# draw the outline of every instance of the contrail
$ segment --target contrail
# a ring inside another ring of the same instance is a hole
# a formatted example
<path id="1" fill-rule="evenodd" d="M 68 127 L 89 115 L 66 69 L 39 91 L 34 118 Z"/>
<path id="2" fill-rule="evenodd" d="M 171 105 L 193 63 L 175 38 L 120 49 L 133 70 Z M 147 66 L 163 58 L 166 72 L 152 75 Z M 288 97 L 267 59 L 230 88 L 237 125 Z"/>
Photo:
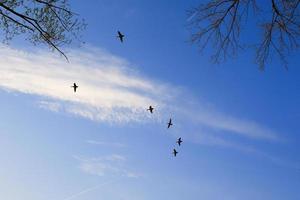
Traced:
<path id="1" fill-rule="evenodd" d="M 85 189 L 79 192 L 68 197 L 63 199 L 64 200 L 71 200 L 76 198 L 84 194 L 99 188 L 106 185 L 111 183 L 115 181 L 110 181 L 105 183 L 104 183 L 96 185 L 96 186 Z"/>
<path id="2" fill-rule="evenodd" d="M 190 21 L 196 16 L 197 12 L 196 10 L 186 21 L 189 22 Z"/>

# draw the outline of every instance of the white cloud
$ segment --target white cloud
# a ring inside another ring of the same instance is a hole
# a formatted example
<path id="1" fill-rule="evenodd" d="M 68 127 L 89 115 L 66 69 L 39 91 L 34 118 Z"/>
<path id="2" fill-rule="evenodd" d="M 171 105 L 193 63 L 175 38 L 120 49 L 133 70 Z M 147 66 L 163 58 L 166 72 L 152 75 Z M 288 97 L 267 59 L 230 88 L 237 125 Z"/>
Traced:
<path id="1" fill-rule="evenodd" d="M 98 145 L 105 146 L 114 147 L 121 148 L 126 147 L 126 145 L 121 143 L 115 142 L 107 142 L 92 140 L 87 140 L 86 143 L 94 145 Z"/>
<path id="2" fill-rule="evenodd" d="M 98 189 L 102 187 L 113 183 L 115 181 L 108 181 L 110 182 L 105 182 L 92 187 L 90 187 L 80 191 L 65 198 L 62 200 L 70 200 L 78 198 L 78 197 L 90 192 L 94 190 Z"/>
<path id="3" fill-rule="evenodd" d="M 116 154 L 111 154 L 111 155 L 93 158 L 89 157 L 75 156 L 73 157 L 80 162 L 79 164 L 79 168 L 85 173 L 92 175 L 103 176 L 122 176 L 130 178 L 137 178 L 141 176 L 139 174 L 128 169 L 127 170 L 126 163 L 127 159 L 124 156 Z"/>
<path id="4" fill-rule="evenodd" d="M 45 109 L 55 112 L 59 112 L 61 108 L 61 105 L 59 103 L 55 102 L 43 101 L 39 101 L 38 103 L 39 107 Z"/>
<path id="5" fill-rule="evenodd" d="M 185 127 L 192 127 L 197 130 L 205 129 L 206 132 L 212 132 L 222 134 L 227 133 L 254 139 L 270 141 L 278 141 L 282 138 L 279 138 L 279 134 L 269 128 L 258 123 L 254 121 L 230 116 L 229 114 L 225 114 L 215 110 L 214 108 L 202 107 L 199 105 L 194 106 L 202 109 L 191 109 L 187 110 L 181 108 L 178 112 L 182 114 L 185 118 L 189 119 L 188 124 L 185 125 Z"/>
<path id="6" fill-rule="evenodd" d="M 279 139 L 277 133 L 267 127 L 250 120 L 245 120 L 225 114 L 209 107 L 204 103 L 194 99 L 190 98 L 190 94 L 167 83 L 155 81 L 145 77 L 132 70 L 132 65 L 122 58 L 113 55 L 101 49 L 91 48 L 80 50 L 72 50 L 68 55 L 71 62 L 69 63 L 48 52 L 28 52 L 15 50 L 5 46 L 0 47 L 0 53 L 2 57 L 0 61 L 0 87 L 6 90 L 40 96 L 43 100 L 39 102 L 38 106 L 44 108 L 57 112 L 59 111 L 66 112 L 96 121 L 100 121 L 112 123 L 145 122 L 160 122 L 164 124 L 170 113 L 175 117 L 175 127 L 181 127 L 182 131 L 197 132 L 194 130 L 200 130 L 205 129 L 207 133 L 220 134 L 233 134 L 247 138 L 270 141 L 275 141 Z M 155 113 L 151 115 L 145 109 L 152 104 L 155 108 Z M 75 94 L 70 86 L 75 82 L 80 86 Z M 194 106 L 189 107 L 190 103 Z"/>
<path id="7" fill-rule="evenodd" d="M 163 106 L 162 98 L 159 94 L 163 93 L 165 89 L 160 85 L 138 76 L 133 72 L 130 72 L 129 64 L 122 59 L 114 56 L 102 50 L 72 51 L 69 56 L 72 62 L 67 64 L 65 60 L 60 59 L 49 53 L 42 52 L 32 53 L 28 53 L 11 49 L 7 47 L 1 47 L 0 52 L 3 57 L 0 62 L 0 87 L 10 90 L 49 98 L 49 100 L 40 102 L 41 107 L 56 111 L 59 108 L 58 103 L 68 112 L 97 121 L 122 122 L 141 121 L 148 117 L 144 112 L 147 105 L 158 105 Z M 75 82 L 79 85 L 78 92 L 75 94 L 70 86 Z"/>

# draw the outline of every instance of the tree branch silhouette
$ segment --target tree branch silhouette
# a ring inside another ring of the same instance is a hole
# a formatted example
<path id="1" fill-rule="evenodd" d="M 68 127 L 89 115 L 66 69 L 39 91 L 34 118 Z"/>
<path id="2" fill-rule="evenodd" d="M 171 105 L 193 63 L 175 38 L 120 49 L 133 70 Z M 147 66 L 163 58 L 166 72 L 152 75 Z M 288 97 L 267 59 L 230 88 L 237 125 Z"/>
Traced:
<path id="1" fill-rule="evenodd" d="M 76 18 L 77 14 L 73 12 L 69 9 L 68 0 L 49 0 L 45 1 L 41 0 L 8 0 L 4 1 L 0 1 L 0 25 L 5 34 L 5 41 L 11 40 L 16 35 L 27 33 L 27 39 L 35 44 L 40 43 L 45 43 L 52 49 L 57 51 L 68 60 L 66 54 L 61 50 L 61 46 L 71 43 L 74 38 L 78 39 L 79 32 L 84 29 L 86 25 L 83 20 Z"/>
<path id="2" fill-rule="evenodd" d="M 300 0 L 269 0 L 268 4 L 269 6 L 257 4 L 256 0 L 211 0 L 204 4 L 201 4 L 197 7 L 188 11 L 189 22 L 189 26 L 192 30 L 191 42 L 196 44 L 200 47 L 201 52 L 205 50 L 208 44 L 213 45 L 212 61 L 218 63 L 230 56 L 236 55 L 238 51 L 243 49 L 240 39 L 241 30 L 247 23 L 248 12 L 256 13 L 254 19 L 264 18 L 264 21 L 257 26 L 263 33 L 261 41 L 256 46 L 256 58 L 254 58 L 262 71 L 265 67 L 266 63 L 269 59 L 270 51 L 275 52 L 287 69 L 287 60 L 286 58 L 290 51 L 297 49 L 299 47 L 300 25 L 300 21 L 299 8 Z M 269 15 L 266 11 L 261 12 L 264 9 L 270 9 Z"/>

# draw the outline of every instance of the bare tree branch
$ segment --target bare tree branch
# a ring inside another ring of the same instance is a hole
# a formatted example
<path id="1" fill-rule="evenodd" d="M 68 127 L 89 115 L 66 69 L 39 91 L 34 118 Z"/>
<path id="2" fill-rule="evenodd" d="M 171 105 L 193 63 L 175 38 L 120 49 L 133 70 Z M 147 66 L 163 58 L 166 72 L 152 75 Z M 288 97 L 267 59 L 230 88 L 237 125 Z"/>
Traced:
<path id="1" fill-rule="evenodd" d="M 205 4 L 201 5 L 190 12 L 197 15 L 190 21 L 190 27 L 197 29 L 192 36 L 191 41 L 198 44 L 201 51 L 205 48 L 210 41 L 212 41 L 215 50 L 212 56 L 213 62 L 220 62 L 221 60 L 225 60 L 228 55 L 234 55 L 241 46 L 239 43 L 240 25 L 240 20 L 245 14 L 246 9 L 245 9 L 251 0 L 246 1 L 232 0 L 215 0 Z"/>
<path id="2" fill-rule="evenodd" d="M 39 43 L 46 43 L 53 49 L 57 51 L 68 60 L 67 55 L 59 48 L 64 44 L 69 44 L 72 40 L 73 37 L 77 39 L 78 32 L 85 28 L 86 24 L 73 16 L 78 14 L 71 11 L 68 7 L 67 0 L 8 0 L 4 1 L 0 1 L 0 17 L 0 26 L 2 26 L 2 30 L 6 33 L 6 38 L 11 39 L 15 34 L 28 33 L 29 38 L 34 44 Z"/>
<path id="3" fill-rule="evenodd" d="M 40 0 L 35 0 L 35 1 L 46 5 L 50 7 L 62 10 L 70 14 L 77 15 L 79 14 L 76 13 L 61 7 L 57 6 L 54 5 L 48 2 Z"/>
<path id="4" fill-rule="evenodd" d="M 10 20 L 16 24 L 25 28 L 29 30 L 34 31 L 34 29 L 26 25 L 21 22 L 20 22 L 5 14 L 0 10 L 0 14 L 6 18 Z"/>
<path id="5" fill-rule="evenodd" d="M 264 20 L 260 27 L 263 33 L 262 39 L 256 50 L 256 60 L 259 66 L 259 68 L 263 70 L 269 58 L 270 52 L 276 53 L 287 69 L 287 60 L 286 58 L 290 51 L 296 50 L 299 46 L 300 28 L 300 17 L 299 8 L 300 0 L 269 0 L 269 7 L 265 3 L 259 6 L 255 0 L 211 0 L 207 3 L 203 4 L 189 12 L 189 19 L 193 18 L 189 23 L 193 33 L 190 41 L 199 45 L 201 52 L 206 48 L 208 44 L 212 44 L 214 51 L 212 54 L 213 61 L 218 62 L 226 59 L 227 56 L 235 55 L 241 47 L 240 35 L 240 31 L 243 27 L 243 22 L 247 22 L 247 18 L 249 10 L 253 13 L 258 10 L 267 9 L 269 8 L 270 12 L 260 12 L 253 17 L 259 20 L 259 16 L 263 16 Z M 271 20 L 265 20 L 269 18 Z"/>

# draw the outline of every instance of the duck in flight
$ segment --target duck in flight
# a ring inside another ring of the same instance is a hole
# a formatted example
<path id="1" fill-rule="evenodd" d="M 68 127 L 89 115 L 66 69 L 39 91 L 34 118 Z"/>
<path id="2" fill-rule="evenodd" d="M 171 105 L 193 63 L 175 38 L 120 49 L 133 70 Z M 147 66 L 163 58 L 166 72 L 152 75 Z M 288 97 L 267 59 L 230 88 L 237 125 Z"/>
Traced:
<path id="1" fill-rule="evenodd" d="M 170 128 L 173 124 L 172 125 L 172 120 L 171 117 L 168 123 L 167 122 L 168 126 L 167 128 Z"/>
<path id="2" fill-rule="evenodd" d="M 119 41 L 123 42 L 123 38 L 125 37 L 119 30 L 118 32 L 118 36 L 117 37 L 121 40 Z"/>
<path id="3" fill-rule="evenodd" d="M 173 148 L 173 154 L 175 158 L 178 153 L 175 148 L 174 150 Z"/>
<path id="4" fill-rule="evenodd" d="M 178 139 L 176 143 L 180 146 L 183 141 L 182 141 L 181 137 L 179 138 Z"/>
<path id="5" fill-rule="evenodd" d="M 71 87 L 73 87 L 74 91 L 75 93 L 78 87 L 75 82 Z"/>
<path id="6" fill-rule="evenodd" d="M 146 109 L 150 111 L 150 113 L 153 113 L 154 108 L 150 105 L 148 109 Z"/>

